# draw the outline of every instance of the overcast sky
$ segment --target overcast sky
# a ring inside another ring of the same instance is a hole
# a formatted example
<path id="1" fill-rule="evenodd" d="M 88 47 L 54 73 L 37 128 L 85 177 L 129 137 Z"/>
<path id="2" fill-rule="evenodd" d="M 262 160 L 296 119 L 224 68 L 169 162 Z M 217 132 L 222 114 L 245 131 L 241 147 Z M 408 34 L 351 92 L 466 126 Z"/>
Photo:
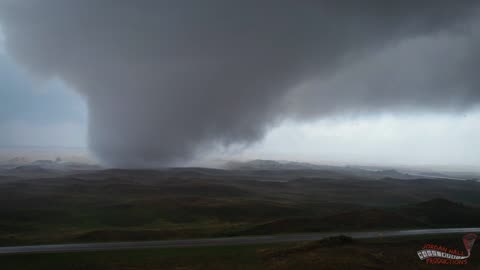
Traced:
<path id="1" fill-rule="evenodd" d="M 86 147 L 87 111 L 86 105 L 78 93 L 69 88 L 59 79 L 41 80 L 33 78 L 28 74 L 22 66 L 17 64 L 0 45 L 0 147 L 23 147 L 36 146 L 47 147 L 52 146 L 75 147 Z"/>
<path id="2" fill-rule="evenodd" d="M 45 0 L 41 1 L 0 1 L 0 120 L 0 146 L 59 146 L 88 148 L 104 164 L 121 167 L 146 167 L 183 164 L 192 160 L 242 158 L 283 159 L 332 163 L 424 165 L 480 165 L 480 91 L 477 73 L 479 60 L 478 2 L 474 1 L 398 1 L 387 4 L 382 1 L 287 1 L 230 1 L 137 1 Z"/>

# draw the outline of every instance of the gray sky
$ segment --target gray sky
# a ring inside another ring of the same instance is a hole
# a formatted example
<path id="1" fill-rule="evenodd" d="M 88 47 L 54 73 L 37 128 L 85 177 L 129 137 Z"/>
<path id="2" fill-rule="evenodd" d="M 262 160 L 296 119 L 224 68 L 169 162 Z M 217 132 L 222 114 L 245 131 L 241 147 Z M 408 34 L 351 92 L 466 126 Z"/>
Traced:
<path id="1" fill-rule="evenodd" d="M 86 147 L 87 108 L 85 103 L 77 93 L 68 87 L 59 79 L 42 80 L 33 78 L 24 68 L 16 63 L 5 50 L 0 50 L 0 147 L 51 146 Z"/>
<path id="2" fill-rule="evenodd" d="M 73 0 L 5 1 L 0 2 L 0 20 L 4 42 L 0 56 L 1 128 L 0 145 L 45 145 L 88 146 L 104 164 L 123 167 L 159 166 L 177 164 L 209 157 L 260 157 L 280 159 L 406 164 L 478 164 L 480 160 L 477 146 L 480 93 L 477 73 L 479 60 L 479 3 L 475 1 L 261 1 L 77 1 Z"/>

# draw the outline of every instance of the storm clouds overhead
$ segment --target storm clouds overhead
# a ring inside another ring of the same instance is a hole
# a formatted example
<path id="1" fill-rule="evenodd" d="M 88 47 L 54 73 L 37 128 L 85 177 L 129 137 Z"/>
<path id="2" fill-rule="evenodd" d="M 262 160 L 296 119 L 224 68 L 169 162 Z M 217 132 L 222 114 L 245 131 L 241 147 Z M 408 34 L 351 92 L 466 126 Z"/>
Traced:
<path id="1" fill-rule="evenodd" d="M 107 164 L 120 167 L 166 166 L 189 160 L 218 145 L 247 144 L 261 140 L 270 129 L 284 119 L 301 122 L 341 115 L 367 115 L 385 112 L 445 112 L 454 114 L 473 109 L 480 103 L 480 80 L 478 75 L 480 51 L 479 14 L 480 2 L 464 0 L 440 1 L 383 1 L 379 0 L 351 1 L 283 1 L 173 0 L 169 1 L 75 0 L 10 1 L 2 0 L 0 4 L 0 21 L 5 37 L 5 50 L 34 75 L 45 79 L 58 78 L 83 95 L 88 105 L 89 144 L 93 152 Z"/>

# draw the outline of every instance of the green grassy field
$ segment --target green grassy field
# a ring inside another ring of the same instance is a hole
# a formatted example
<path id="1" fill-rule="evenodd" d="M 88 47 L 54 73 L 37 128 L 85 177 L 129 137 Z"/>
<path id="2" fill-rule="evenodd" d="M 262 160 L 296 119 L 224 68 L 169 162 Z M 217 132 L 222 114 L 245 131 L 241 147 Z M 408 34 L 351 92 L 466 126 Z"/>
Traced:
<path id="1" fill-rule="evenodd" d="M 34 178 L 1 177 L 0 186 L 0 245 L 11 245 L 53 243 L 172 239 L 204 237 L 302 232 L 360 230 L 403 228 L 479 226 L 480 222 L 480 183 L 472 181 L 434 180 L 402 180 L 388 179 L 374 180 L 349 178 L 333 179 L 314 177 L 303 177 L 300 171 L 297 176 L 291 171 L 285 174 L 292 178 L 286 182 L 266 182 L 282 173 L 263 171 L 252 173 L 247 176 L 225 175 L 218 171 L 175 171 L 175 175 L 166 175 L 161 171 L 106 170 L 71 175 Z M 449 200 L 432 200 L 436 198 L 444 198 Z"/>
<path id="2" fill-rule="evenodd" d="M 395 238 L 355 241 L 334 238 L 329 240 L 291 244 L 212 247 L 178 248 L 135 250 L 91 252 L 47 254 L 31 254 L 0 256 L 0 265 L 2 270 L 49 270 L 66 269 L 85 270 L 116 269 L 123 270 L 146 269 L 206 269 L 210 270 L 223 269 L 330 269 L 421 269 L 478 269 L 480 265 L 480 249 L 478 245 L 473 247 L 472 256 L 466 266 L 448 266 L 429 265 L 418 259 L 416 253 L 426 242 L 464 250 L 461 239 L 462 235 L 457 235 Z"/>

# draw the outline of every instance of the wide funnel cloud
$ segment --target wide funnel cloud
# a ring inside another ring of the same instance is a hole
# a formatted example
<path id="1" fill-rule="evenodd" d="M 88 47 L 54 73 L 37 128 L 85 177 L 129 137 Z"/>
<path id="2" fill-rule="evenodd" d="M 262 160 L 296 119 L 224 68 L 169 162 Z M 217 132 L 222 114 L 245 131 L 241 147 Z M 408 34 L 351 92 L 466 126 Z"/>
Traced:
<path id="1" fill-rule="evenodd" d="M 89 110 L 89 139 L 92 150 L 109 165 L 121 167 L 164 166 L 187 160 L 211 146 L 253 142 L 261 139 L 269 128 L 282 119 L 293 118 L 304 120 L 342 113 L 367 113 L 392 110 L 463 110 L 475 106 L 480 100 L 480 82 L 477 75 L 479 55 L 477 17 L 480 3 L 476 0 L 442 1 L 386 1 L 382 0 L 350 1 L 284 1 L 174 0 L 168 1 L 76 0 L 4 1 L 0 5 L 0 22 L 5 35 L 8 52 L 35 74 L 46 78 L 59 77 L 85 96 Z"/>

